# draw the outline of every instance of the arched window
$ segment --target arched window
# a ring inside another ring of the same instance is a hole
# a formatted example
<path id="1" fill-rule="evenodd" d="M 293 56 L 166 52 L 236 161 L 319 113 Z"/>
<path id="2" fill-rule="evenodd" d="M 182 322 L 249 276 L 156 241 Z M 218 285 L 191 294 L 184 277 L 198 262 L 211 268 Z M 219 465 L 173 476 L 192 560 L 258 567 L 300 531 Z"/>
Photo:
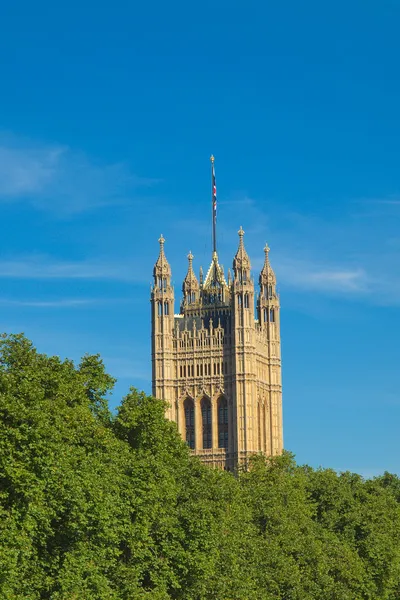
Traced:
<path id="1" fill-rule="evenodd" d="M 264 403 L 262 407 L 262 450 L 265 451 L 267 450 L 266 446 L 266 442 L 265 438 L 266 434 L 266 413 L 265 400 Z"/>
<path id="2" fill-rule="evenodd" d="M 164 313 L 165 315 L 169 315 L 169 306 L 168 302 L 164 302 Z"/>
<path id="3" fill-rule="evenodd" d="M 226 398 L 223 397 L 218 400 L 218 448 L 228 448 L 228 404 Z"/>
<path id="4" fill-rule="evenodd" d="M 240 294 L 238 294 L 238 307 L 241 308 L 242 306 L 242 295 Z"/>
<path id="5" fill-rule="evenodd" d="M 249 295 L 246 293 L 244 296 L 244 308 L 249 308 Z"/>
<path id="6" fill-rule="evenodd" d="M 272 324 L 275 320 L 275 316 L 274 309 L 270 309 L 270 321 Z"/>
<path id="7" fill-rule="evenodd" d="M 212 448 L 212 422 L 211 405 L 211 401 L 207 398 L 203 398 L 201 402 L 202 421 L 203 437 L 203 449 Z"/>
<path id="8" fill-rule="evenodd" d="M 158 316 L 162 316 L 163 308 L 162 302 L 159 301 L 157 304 L 158 304 Z"/>
<path id="9" fill-rule="evenodd" d="M 268 291 L 269 295 L 269 297 L 271 300 L 273 296 L 272 291 L 272 287 L 271 283 L 268 287 L 269 293 Z"/>
<path id="10" fill-rule="evenodd" d="M 264 315 L 264 322 L 268 321 L 267 320 L 267 310 L 265 307 L 263 311 Z"/>
<path id="11" fill-rule="evenodd" d="M 184 402 L 185 425 L 186 433 L 186 441 L 190 449 L 195 449 L 195 420 L 194 401 L 190 398 L 186 398 Z"/>

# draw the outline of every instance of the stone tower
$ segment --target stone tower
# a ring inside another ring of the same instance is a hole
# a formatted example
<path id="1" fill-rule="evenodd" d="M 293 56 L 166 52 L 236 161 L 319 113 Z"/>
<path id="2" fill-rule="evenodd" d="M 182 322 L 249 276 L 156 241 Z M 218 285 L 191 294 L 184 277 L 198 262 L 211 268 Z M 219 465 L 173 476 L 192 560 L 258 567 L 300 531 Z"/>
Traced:
<path id="1" fill-rule="evenodd" d="M 167 417 L 176 422 L 180 433 L 194 453 L 208 464 L 234 471 L 239 464 L 245 464 L 252 454 L 259 453 L 274 455 L 282 453 L 283 445 L 279 297 L 276 291 L 276 278 L 269 261 L 269 247 L 265 246 L 265 261 L 259 276 L 259 289 L 256 300 L 250 260 L 245 248 L 243 228 L 239 229 L 239 246 L 233 261 L 233 278 L 229 270 L 226 279 L 216 251 L 216 193 L 214 163 L 212 156 L 213 202 L 213 251 L 211 263 L 205 278 L 200 267 L 200 278 L 196 277 L 193 267 L 193 254 L 188 255 L 188 270 L 183 282 L 179 315 L 174 313 L 174 292 L 171 282 L 171 269 L 164 252 L 164 237 L 159 237 L 160 251 L 153 270 L 154 282 L 151 293 L 152 333 L 152 395 L 168 401 Z"/>

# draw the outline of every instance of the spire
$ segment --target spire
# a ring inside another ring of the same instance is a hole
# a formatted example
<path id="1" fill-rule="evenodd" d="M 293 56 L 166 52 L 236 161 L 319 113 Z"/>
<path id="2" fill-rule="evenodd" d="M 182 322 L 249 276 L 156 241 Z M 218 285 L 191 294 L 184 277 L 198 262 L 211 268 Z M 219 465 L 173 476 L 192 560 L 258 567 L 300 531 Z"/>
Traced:
<path id="1" fill-rule="evenodd" d="M 189 265 L 188 268 L 188 273 L 191 272 L 194 276 L 192 264 L 193 262 L 193 258 L 194 258 L 190 250 L 189 253 L 187 256 Z"/>
<path id="2" fill-rule="evenodd" d="M 267 243 L 264 248 L 265 258 L 263 267 L 261 271 L 259 280 L 260 284 L 266 283 L 268 282 L 276 284 L 276 279 L 275 274 L 270 264 L 269 259 L 269 253 L 270 249 Z"/>
<path id="3" fill-rule="evenodd" d="M 199 287 L 199 284 L 193 269 L 193 256 L 191 250 L 187 256 L 188 260 L 188 270 L 184 280 L 182 290 L 184 295 L 189 291 L 197 291 Z"/>
<path id="4" fill-rule="evenodd" d="M 233 268 L 236 274 L 237 270 L 240 269 L 250 270 L 251 265 L 250 264 L 250 260 L 244 245 L 243 236 L 244 238 L 244 231 L 242 225 L 238 231 L 239 239 L 239 246 L 233 261 Z"/>
<path id="5" fill-rule="evenodd" d="M 160 245 L 159 255 L 154 267 L 153 271 L 153 275 L 155 278 L 160 277 L 171 277 L 171 269 L 164 252 L 164 246 L 165 240 L 162 233 L 158 241 Z"/>

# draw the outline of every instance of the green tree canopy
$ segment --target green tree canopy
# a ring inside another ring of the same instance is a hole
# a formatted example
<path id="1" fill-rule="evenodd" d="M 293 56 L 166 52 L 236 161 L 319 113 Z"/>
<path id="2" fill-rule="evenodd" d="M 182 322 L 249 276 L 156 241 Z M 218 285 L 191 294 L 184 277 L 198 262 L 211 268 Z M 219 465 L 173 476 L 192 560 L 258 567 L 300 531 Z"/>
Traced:
<path id="1" fill-rule="evenodd" d="M 398 600 L 400 596 L 400 479 L 388 473 L 369 481 L 355 474 L 298 466 L 289 453 L 273 458 L 255 457 L 247 470 L 236 475 L 203 466 L 181 439 L 174 424 L 164 419 L 165 403 L 132 388 L 113 416 L 107 402 L 115 380 L 106 373 L 100 356 L 84 356 L 80 364 L 39 353 L 23 335 L 9 335 L 0 339 L 0 598 L 7 600 L 132 600 L 136 599 L 167 600 L 330 600 Z"/>

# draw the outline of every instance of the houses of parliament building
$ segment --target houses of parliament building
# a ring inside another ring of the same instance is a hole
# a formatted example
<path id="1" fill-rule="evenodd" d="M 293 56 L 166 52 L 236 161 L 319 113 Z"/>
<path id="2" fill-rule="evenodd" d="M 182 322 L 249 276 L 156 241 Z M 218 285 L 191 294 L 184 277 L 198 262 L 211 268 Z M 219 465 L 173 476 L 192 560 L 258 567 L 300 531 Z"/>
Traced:
<path id="1" fill-rule="evenodd" d="M 219 262 L 216 244 L 216 192 L 214 160 L 211 156 L 212 183 L 213 249 L 211 263 L 204 278 L 202 268 L 197 279 L 193 266 L 193 254 L 188 255 L 188 270 L 183 282 L 179 314 L 175 314 L 174 291 L 171 282 L 171 268 L 166 256 L 163 235 L 159 238 L 160 250 L 153 272 L 154 280 L 151 293 L 152 352 L 152 392 L 155 397 L 165 400 L 168 404 L 166 416 L 177 424 L 178 430 L 194 453 L 209 465 L 235 470 L 239 464 L 246 464 L 250 456 L 257 453 L 275 455 L 282 452 L 283 444 L 279 297 L 276 290 L 276 278 L 270 263 L 268 245 L 264 247 L 265 261 L 258 278 L 258 290 L 256 294 L 249 257 L 244 244 L 244 231 L 240 227 L 238 248 L 233 260 L 233 274 L 228 270 L 227 279 Z"/>

